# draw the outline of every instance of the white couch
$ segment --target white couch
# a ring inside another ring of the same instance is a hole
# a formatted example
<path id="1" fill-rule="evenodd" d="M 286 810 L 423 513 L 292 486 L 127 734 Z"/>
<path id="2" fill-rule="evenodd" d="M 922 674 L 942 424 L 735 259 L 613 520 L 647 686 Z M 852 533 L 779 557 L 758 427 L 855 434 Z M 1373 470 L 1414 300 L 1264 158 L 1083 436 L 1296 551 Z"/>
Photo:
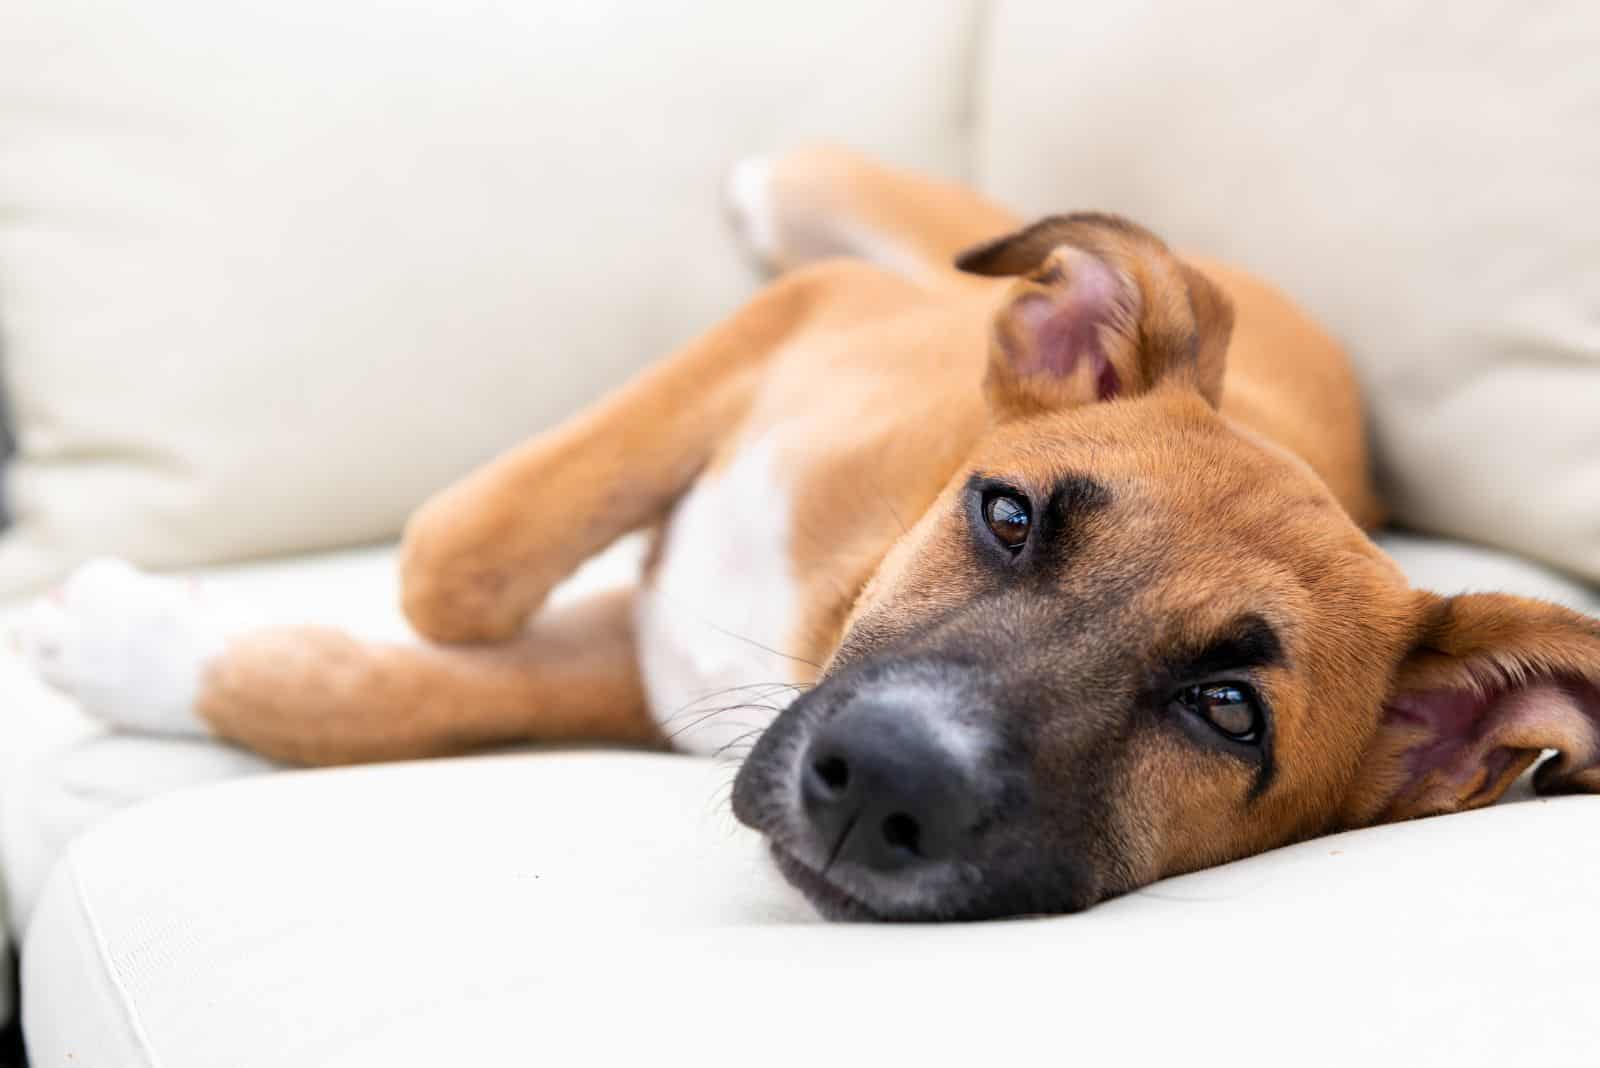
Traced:
<path id="1" fill-rule="evenodd" d="M 550 423 L 733 306 L 756 282 L 719 226 L 718 177 L 737 157 L 828 136 L 985 186 L 1029 213 L 1089 206 L 1129 212 L 1186 246 L 1232 257 L 1279 279 L 1350 344 L 1371 400 L 1380 471 L 1399 520 L 1422 533 L 1384 536 L 1415 582 L 1445 591 L 1504 588 L 1600 612 L 1600 147 L 1600 16 L 1576 1 L 1514 16 L 1487 1 L 1350 12 L 1342 4 L 1094 5 L 1071 2 L 742 3 L 545 5 L 494 0 L 429 8 L 292 0 L 271 5 L 25 0 L 0 50 L 0 330 L 18 448 L 6 476 L 16 523 L 0 540 L 0 582 L 13 612 L 79 558 L 108 552 L 190 572 L 257 619 L 335 621 L 367 635 L 402 637 L 387 544 L 419 498 L 503 445 Z M 0 866 L 22 962 L 23 1023 L 35 1065 L 322 1065 L 609 1061 L 665 1051 L 705 1062 L 973 1054 L 1284 1063 L 1593 1062 L 1600 800 L 1564 798 L 1338 837 L 1156 886 L 1078 917 L 941 929 L 821 928 L 725 813 L 731 766 L 685 758 L 548 752 L 290 775 L 219 745 L 106 734 L 0 654 Z M 626 578 L 638 548 L 626 543 L 588 566 L 561 595 Z"/>

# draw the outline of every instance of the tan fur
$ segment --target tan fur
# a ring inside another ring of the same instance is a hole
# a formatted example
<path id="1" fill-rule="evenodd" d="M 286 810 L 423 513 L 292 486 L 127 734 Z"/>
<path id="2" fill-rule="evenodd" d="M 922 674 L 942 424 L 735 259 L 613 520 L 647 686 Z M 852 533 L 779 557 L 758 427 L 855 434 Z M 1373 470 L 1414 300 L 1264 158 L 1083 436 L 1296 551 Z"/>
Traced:
<path id="1" fill-rule="evenodd" d="M 1383 709 L 1398 687 L 1470 685 L 1481 676 L 1600 676 L 1600 640 L 1582 617 L 1509 598 L 1467 606 L 1442 624 L 1440 602 L 1411 592 L 1397 569 L 1361 532 L 1381 517 L 1369 480 L 1357 385 L 1339 345 L 1275 288 L 1227 265 L 1175 256 L 1142 230 L 1088 217 L 992 241 L 1018 221 L 968 190 L 890 170 L 840 151 L 820 148 L 778 160 L 772 179 L 779 265 L 796 268 L 723 323 L 589 411 L 502 457 L 427 504 L 408 526 L 401 562 L 406 612 L 420 634 L 436 641 L 505 643 L 470 648 L 378 649 L 326 631 L 288 631 L 235 644 L 209 676 L 201 712 L 225 737 L 280 758 L 309 764 L 431 755 L 524 738 L 651 742 L 626 615 L 616 600 L 523 629 L 552 586 L 619 535 L 660 522 L 700 473 L 725 461 L 758 431 L 771 435 L 795 486 L 791 554 L 801 602 L 789 649 L 797 681 L 810 681 L 850 633 L 892 633 L 975 595 L 946 516 L 966 469 L 994 470 L 1035 482 L 1077 471 L 1129 488 L 1130 503 L 1088 523 L 1078 567 L 1086 576 L 1138 575 L 1138 594 L 1110 614 L 1130 633 L 1196 641 L 1241 612 L 1260 612 L 1285 636 L 1289 666 L 1270 670 L 1280 780 L 1242 817 L 1240 768 L 1158 738 L 1143 747 L 1120 804 L 1123 837 L 1139 844 L 1131 882 L 1214 863 L 1330 829 L 1423 812 L 1394 802 L 1406 740 L 1384 726 Z M 1089 377 L 1052 380 L 1015 372 L 1020 301 L 1072 299 L 1071 285 L 1108 264 L 1128 303 L 1099 334 L 1126 395 L 1098 404 Z M 1427 801 L 1426 812 L 1492 800 L 1506 784 L 1502 780 Z M 809 262 L 818 255 L 856 252 L 913 267 L 911 280 L 860 261 Z M 949 266 L 961 251 L 991 240 L 969 262 L 1023 278 L 979 279 Z M 1542 741 L 1587 752 L 1584 724 Z M 1600 788 L 1593 768 L 1566 768 L 1563 786 Z"/>
<path id="2" fill-rule="evenodd" d="M 515 640 L 491 645 L 419 647 L 362 643 L 334 629 L 291 626 L 258 631 L 240 640 L 207 672 L 199 711 L 218 734 L 272 758 L 298 764 L 352 763 L 446 755 L 515 742 L 580 739 L 634 745 L 660 745 L 662 740 L 645 707 L 632 634 L 632 591 L 621 590 L 542 616 Z"/>

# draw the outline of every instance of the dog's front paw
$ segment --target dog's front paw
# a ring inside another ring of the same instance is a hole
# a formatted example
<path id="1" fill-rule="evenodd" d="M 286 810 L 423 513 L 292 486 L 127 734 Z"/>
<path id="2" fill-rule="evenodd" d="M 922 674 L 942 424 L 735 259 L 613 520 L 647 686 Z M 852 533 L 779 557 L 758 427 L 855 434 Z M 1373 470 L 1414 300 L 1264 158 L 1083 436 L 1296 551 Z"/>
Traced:
<path id="1" fill-rule="evenodd" d="M 86 713 L 112 724 L 159 733 L 207 733 L 195 710 L 201 679 L 207 664 L 220 653 L 225 639 L 190 584 L 148 575 L 119 560 L 100 560 L 81 566 L 56 593 L 38 600 L 14 626 L 14 642 L 42 679 L 78 702 Z"/>
<path id="2" fill-rule="evenodd" d="M 414 515 L 405 530 L 398 559 L 402 609 L 416 633 L 439 643 L 474 643 L 502 641 L 516 634 L 544 593 L 542 589 L 527 592 L 523 587 L 531 573 L 531 568 L 512 569 L 501 563 L 482 527 L 459 519 L 473 514 L 471 507 L 458 505 L 448 490 L 442 499 L 428 503 Z"/>

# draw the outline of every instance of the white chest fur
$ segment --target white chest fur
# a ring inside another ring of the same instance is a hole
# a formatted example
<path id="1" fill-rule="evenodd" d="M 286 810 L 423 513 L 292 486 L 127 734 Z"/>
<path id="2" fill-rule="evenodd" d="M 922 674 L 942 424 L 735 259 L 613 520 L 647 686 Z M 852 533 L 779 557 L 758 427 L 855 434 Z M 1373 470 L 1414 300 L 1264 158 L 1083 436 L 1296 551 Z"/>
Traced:
<path id="1" fill-rule="evenodd" d="M 796 662 L 785 654 L 797 620 L 797 588 L 791 572 L 790 539 L 791 489 L 782 482 L 771 439 L 761 439 L 741 451 L 726 469 L 702 479 L 677 506 L 667 527 L 652 583 L 641 592 L 637 618 L 640 660 L 653 714 L 676 748 L 697 753 L 714 753 L 767 725 L 795 693 L 785 685 L 796 677 Z"/>

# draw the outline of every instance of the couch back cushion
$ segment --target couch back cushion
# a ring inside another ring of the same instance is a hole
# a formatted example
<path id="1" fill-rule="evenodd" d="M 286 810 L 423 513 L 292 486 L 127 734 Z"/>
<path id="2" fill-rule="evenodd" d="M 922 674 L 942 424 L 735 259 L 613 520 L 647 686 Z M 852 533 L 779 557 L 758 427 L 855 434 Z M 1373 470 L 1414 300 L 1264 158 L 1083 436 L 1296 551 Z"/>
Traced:
<path id="1" fill-rule="evenodd" d="M 1351 348 L 1366 390 L 1381 482 L 1396 520 L 1413 527 L 1507 547 L 1600 581 L 1600 5 L 1584 0 L 1518 6 L 1490 0 L 1349 5 L 1339 0 L 1065 3 L 1054 0 L 1000 0 L 986 38 L 976 170 L 991 191 L 1032 214 L 1091 207 L 1128 213 L 1180 245 L 1233 260 L 1278 282 L 1330 326 Z"/>
<path id="2" fill-rule="evenodd" d="M 309 0 L 217 4 L 207 0 L 21 0 L 0 38 L 0 331 L 18 448 L 7 479 L 15 526 L 0 538 L 0 594 L 36 588 L 88 553 L 115 553 L 161 567 L 389 538 L 423 497 L 502 448 L 550 424 L 732 309 L 754 280 L 720 223 L 719 176 L 737 157 L 824 135 L 858 143 L 904 163 L 959 175 L 965 154 L 976 0 L 816 1 L 799 7 L 707 0 L 687 5 L 476 0 L 442 5 Z"/>

